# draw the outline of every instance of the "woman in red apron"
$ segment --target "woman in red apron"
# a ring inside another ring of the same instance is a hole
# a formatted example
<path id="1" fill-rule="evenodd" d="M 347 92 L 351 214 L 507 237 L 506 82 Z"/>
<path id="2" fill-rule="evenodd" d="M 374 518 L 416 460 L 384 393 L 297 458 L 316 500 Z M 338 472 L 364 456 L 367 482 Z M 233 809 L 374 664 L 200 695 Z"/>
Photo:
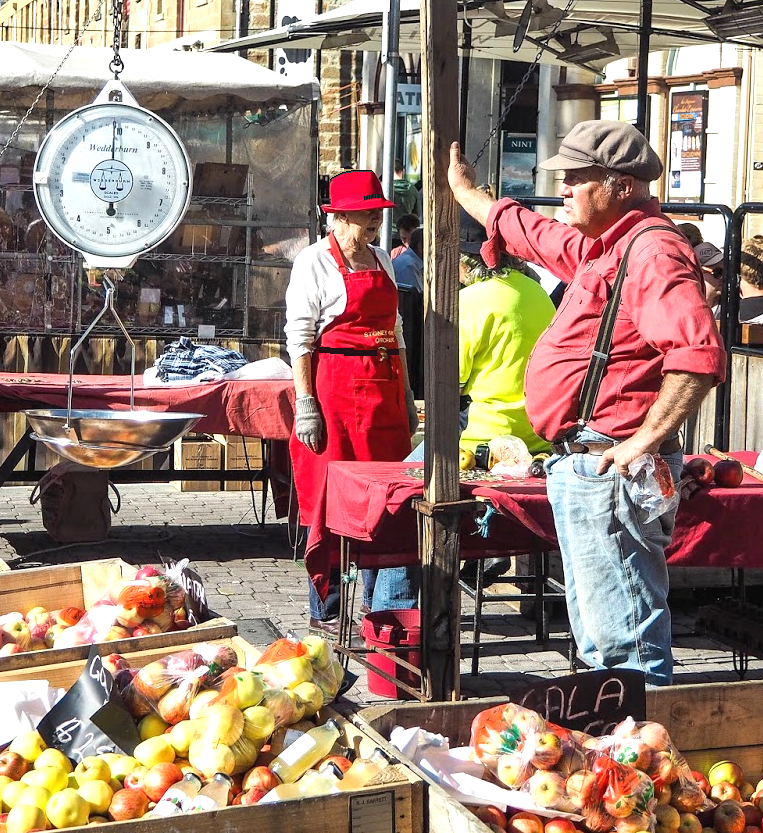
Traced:
<path id="1" fill-rule="evenodd" d="M 338 586 L 330 577 L 328 549 L 324 532 L 327 463 L 331 461 L 398 461 L 410 454 L 410 438 L 418 423 L 408 377 L 391 262 L 386 252 L 370 245 L 381 227 L 382 209 L 395 206 L 383 196 L 381 184 L 372 171 L 347 171 L 330 180 L 330 204 L 322 209 L 335 214 L 331 235 L 304 250 L 295 260 L 287 295 L 287 345 L 292 361 L 297 398 L 295 426 L 289 444 L 302 523 L 311 528 L 305 560 L 312 579 L 310 604 L 311 626 L 332 633 L 338 629 Z"/>

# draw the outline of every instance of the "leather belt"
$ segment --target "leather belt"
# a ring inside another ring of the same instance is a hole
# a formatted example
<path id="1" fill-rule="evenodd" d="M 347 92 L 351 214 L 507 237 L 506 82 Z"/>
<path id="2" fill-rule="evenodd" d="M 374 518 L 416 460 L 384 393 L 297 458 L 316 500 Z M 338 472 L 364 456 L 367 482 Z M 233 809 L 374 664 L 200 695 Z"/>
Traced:
<path id="1" fill-rule="evenodd" d="M 560 455 L 567 455 L 579 453 L 585 454 L 600 455 L 614 446 L 619 443 L 616 441 L 593 441 L 585 443 L 573 441 L 574 442 L 567 442 L 551 443 L 552 453 Z M 677 436 L 662 443 L 658 450 L 659 454 L 663 455 L 675 453 L 682 449 L 682 444 Z"/>
<path id="2" fill-rule="evenodd" d="M 348 348 L 339 348 L 323 347 L 317 348 L 316 352 L 320 353 L 335 354 L 350 356 L 365 356 L 378 357 L 383 360 L 392 355 L 399 355 L 401 349 L 397 348 L 388 348 L 380 346 L 376 348 L 367 350 Z"/>

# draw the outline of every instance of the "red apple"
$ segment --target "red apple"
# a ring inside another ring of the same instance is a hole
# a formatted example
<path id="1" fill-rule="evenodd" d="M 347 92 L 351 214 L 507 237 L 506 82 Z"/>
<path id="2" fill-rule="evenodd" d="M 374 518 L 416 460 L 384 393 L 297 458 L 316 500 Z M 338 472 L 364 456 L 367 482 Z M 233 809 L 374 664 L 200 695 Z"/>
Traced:
<path id="1" fill-rule="evenodd" d="M 263 789 L 267 792 L 280 784 L 278 777 L 266 766 L 255 766 L 245 773 L 242 783 L 243 790 L 247 791 L 254 788 L 259 788 Z"/>
<path id="2" fill-rule="evenodd" d="M 540 817 L 533 813 L 529 812 L 520 812 L 514 814 L 509 818 L 506 829 L 509 833 L 544 833 L 544 825 Z"/>
<path id="3" fill-rule="evenodd" d="M 750 802 L 744 802 L 742 805 L 742 809 L 744 813 L 747 826 L 752 826 L 757 827 L 759 831 L 763 822 L 763 813 L 758 806 Z"/>
<path id="4" fill-rule="evenodd" d="M 13 642 L 7 642 L 0 647 L 0 656 L 7 656 L 15 654 L 25 652 L 20 644 Z"/>
<path id="5" fill-rule="evenodd" d="M 545 833 L 577 833 L 577 829 L 571 820 L 567 818 L 552 818 L 545 822 L 544 829 Z"/>
<path id="6" fill-rule="evenodd" d="M 570 775 L 566 781 L 566 790 L 571 803 L 577 808 L 580 809 L 589 805 L 597 798 L 597 792 L 598 786 L 595 774 L 589 770 L 578 770 Z"/>
<path id="7" fill-rule="evenodd" d="M 140 789 L 126 789 L 117 790 L 113 795 L 108 811 L 109 818 L 116 821 L 141 818 L 147 812 L 150 801 L 149 797 Z"/>
<path id="8" fill-rule="evenodd" d="M 668 751 L 671 747 L 671 741 L 668 732 L 663 725 L 655 722 L 645 722 L 639 729 L 640 739 L 650 747 L 653 751 Z"/>
<path id="9" fill-rule="evenodd" d="M 258 803 L 267 793 L 267 791 L 258 787 L 254 787 L 241 793 L 234 799 L 234 803 L 244 805 L 249 805 Z"/>
<path id="10" fill-rule="evenodd" d="M 737 487 L 743 482 L 744 472 L 741 463 L 735 460 L 721 460 L 714 466 L 714 478 L 717 485 L 723 487 Z"/>
<path id="11" fill-rule="evenodd" d="M 52 616 L 56 622 L 68 626 L 72 626 L 78 623 L 84 616 L 86 612 L 84 609 L 72 606 L 53 611 Z"/>
<path id="12" fill-rule="evenodd" d="M 531 761 L 533 765 L 540 769 L 549 770 L 558 763 L 562 756 L 563 751 L 561 739 L 556 733 L 548 731 L 537 736 L 535 743 L 535 749 Z"/>
<path id="13" fill-rule="evenodd" d="M 134 628 L 132 634 L 135 637 L 151 635 L 162 633 L 162 628 L 157 623 L 147 620 Z"/>
<path id="14" fill-rule="evenodd" d="M 322 759 L 314 768 L 320 770 L 325 765 L 329 763 L 334 763 L 344 774 L 351 767 L 352 763 L 347 757 L 336 755 L 331 755 Z"/>
<path id="15" fill-rule="evenodd" d="M 696 815 L 690 812 L 683 812 L 680 814 L 679 833 L 701 833 L 702 829 L 702 824 Z"/>
<path id="16" fill-rule="evenodd" d="M 730 800 L 738 803 L 741 802 L 741 796 L 738 788 L 729 782 L 725 781 L 721 781 L 711 787 L 710 797 L 718 802 L 722 802 Z"/>
<path id="17" fill-rule="evenodd" d="M 15 781 L 20 780 L 23 775 L 28 771 L 30 765 L 19 753 L 7 750 L 0 752 L 0 775 L 4 775 Z"/>
<path id="18" fill-rule="evenodd" d="M 143 765 L 139 765 L 126 775 L 123 782 L 125 788 L 143 792 L 143 784 L 145 776 L 148 772 L 149 768 Z"/>
<path id="19" fill-rule="evenodd" d="M 505 831 L 507 828 L 507 816 L 498 808 L 491 805 L 486 805 L 482 806 L 473 806 L 468 808 L 475 816 L 488 825 L 494 825 L 500 829 Z"/>
<path id="20" fill-rule="evenodd" d="M 120 653 L 112 653 L 102 659 L 102 664 L 114 677 L 120 670 L 129 669 L 129 663 Z"/>
<path id="21" fill-rule="evenodd" d="M 697 783 L 704 793 L 708 796 L 710 789 L 710 784 L 708 780 L 702 772 L 696 771 L 692 771 L 691 773 Z"/>
<path id="22" fill-rule="evenodd" d="M 700 457 L 689 459 L 682 472 L 682 477 L 686 474 L 691 475 L 697 483 L 703 486 L 708 486 L 713 482 L 715 473 L 713 466 L 709 461 Z"/>
<path id="23" fill-rule="evenodd" d="M 733 800 L 723 800 L 715 810 L 713 818 L 713 825 L 717 833 L 743 833 L 744 829 L 746 825 L 744 813 L 740 804 Z"/>
<path id="24" fill-rule="evenodd" d="M 173 763 L 157 763 L 146 772 L 143 778 L 143 784 L 142 788 L 146 795 L 154 802 L 158 802 L 170 786 L 182 780 L 184 774 L 177 765 Z"/>
<path id="25" fill-rule="evenodd" d="M 157 576 L 162 576 L 163 574 L 158 568 L 152 565 L 146 565 L 138 570 L 135 575 L 135 579 L 142 579 Z"/>

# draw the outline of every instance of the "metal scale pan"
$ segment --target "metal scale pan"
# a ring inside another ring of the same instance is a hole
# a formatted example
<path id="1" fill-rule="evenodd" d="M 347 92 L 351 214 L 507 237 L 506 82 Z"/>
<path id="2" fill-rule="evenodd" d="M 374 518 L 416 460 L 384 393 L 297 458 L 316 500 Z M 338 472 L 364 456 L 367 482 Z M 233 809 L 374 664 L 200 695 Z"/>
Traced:
<path id="1" fill-rule="evenodd" d="M 23 411 L 33 431 L 32 438 L 68 460 L 96 468 L 115 468 L 131 464 L 147 458 L 158 452 L 167 450 L 205 415 L 196 413 L 162 412 L 134 409 L 135 345 L 114 308 L 114 285 L 105 274 L 102 279 L 107 292 L 104 307 L 70 351 L 69 383 L 66 409 L 33 409 Z M 130 411 L 96 410 L 72 410 L 74 363 L 79 349 L 94 327 L 107 311 L 111 312 L 131 347 Z"/>

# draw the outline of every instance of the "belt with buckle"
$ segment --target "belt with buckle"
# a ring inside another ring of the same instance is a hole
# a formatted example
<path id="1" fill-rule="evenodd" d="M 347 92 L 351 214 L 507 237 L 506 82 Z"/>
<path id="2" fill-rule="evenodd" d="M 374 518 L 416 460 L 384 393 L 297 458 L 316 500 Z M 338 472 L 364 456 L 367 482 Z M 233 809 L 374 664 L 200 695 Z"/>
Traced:
<path id="1" fill-rule="evenodd" d="M 552 453 L 560 455 L 567 455 L 580 453 L 585 454 L 600 455 L 614 446 L 620 441 L 591 441 L 586 443 L 574 441 L 570 442 L 563 441 L 551 444 Z M 658 454 L 665 455 L 674 453 L 682 450 L 682 444 L 677 436 L 662 443 L 658 450 Z"/>
<path id="2" fill-rule="evenodd" d="M 392 355 L 399 355 L 401 349 L 397 348 L 387 348 L 383 346 L 372 349 L 334 348 L 330 347 L 323 347 L 317 348 L 317 353 L 324 353 L 351 356 L 365 356 L 378 357 L 383 360 Z"/>

